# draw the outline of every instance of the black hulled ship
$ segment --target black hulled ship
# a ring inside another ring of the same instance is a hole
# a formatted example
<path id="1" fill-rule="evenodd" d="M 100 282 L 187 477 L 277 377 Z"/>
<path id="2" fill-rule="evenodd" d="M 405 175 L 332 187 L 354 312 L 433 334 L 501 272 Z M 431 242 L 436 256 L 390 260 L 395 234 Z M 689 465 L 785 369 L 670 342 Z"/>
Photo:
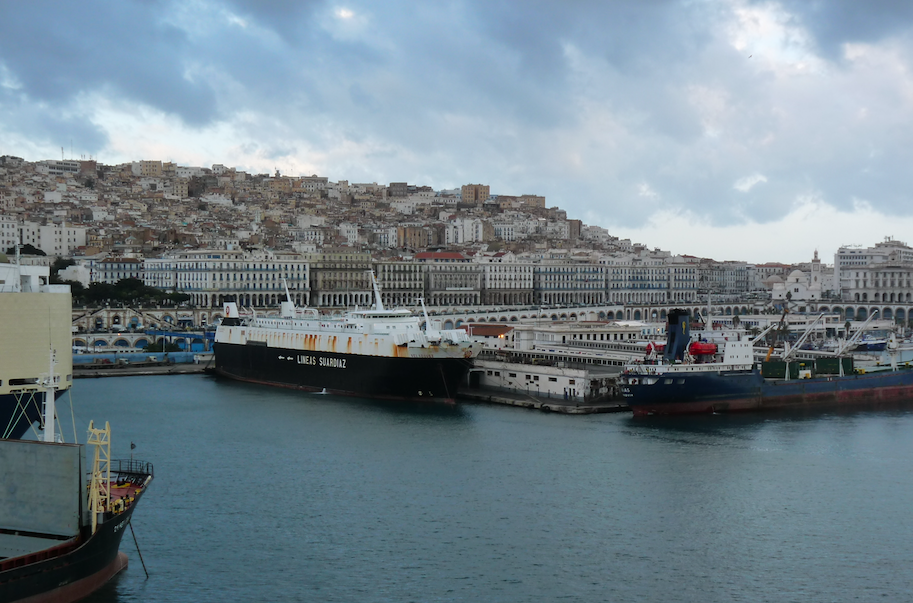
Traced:
<path id="1" fill-rule="evenodd" d="M 214 348 L 216 374 L 238 380 L 304 390 L 387 399 L 452 401 L 481 348 L 462 330 L 437 330 L 432 327 L 426 311 L 420 317 L 405 309 L 385 309 L 375 280 L 374 284 L 375 304 L 373 308 L 351 310 L 340 316 L 325 316 L 310 308 L 297 308 L 289 297 L 283 302 L 278 316 L 261 316 L 252 310 L 242 313 L 234 302 L 225 303 L 224 318 L 216 330 Z"/>

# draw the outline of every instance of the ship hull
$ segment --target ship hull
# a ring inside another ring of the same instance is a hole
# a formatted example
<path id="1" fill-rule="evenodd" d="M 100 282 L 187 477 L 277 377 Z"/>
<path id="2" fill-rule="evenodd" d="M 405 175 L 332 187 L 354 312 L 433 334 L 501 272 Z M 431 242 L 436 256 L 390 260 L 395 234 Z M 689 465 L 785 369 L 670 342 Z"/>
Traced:
<path id="1" fill-rule="evenodd" d="M 471 363 L 468 359 L 459 357 L 396 357 L 324 352 L 311 352 L 263 346 L 216 343 L 214 347 L 215 366 L 213 372 L 218 375 L 237 380 L 308 391 L 324 391 L 335 394 L 396 400 L 441 401 L 453 401 L 459 385 L 470 369 Z"/>
<path id="2" fill-rule="evenodd" d="M 53 549 L 37 552 L 24 558 L 24 565 L 0 571 L 0 601 L 12 603 L 67 603 L 84 598 L 96 590 L 127 566 L 127 557 L 118 550 L 124 532 L 128 527 L 134 506 L 101 525 L 94 535 L 84 537 L 81 543 L 65 543 Z"/>
<path id="3" fill-rule="evenodd" d="M 860 407 L 892 404 L 913 399 L 913 370 L 887 371 L 857 375 L 821 377 L 783 381 L 765 379 L 756 371 L 691 373 L 687 374 L 668 373 L 650 377 L 637 376 L 628 378 L 622 386 L 622 393 L 635 415 L 662 415 L 757 411 L 783 409 L 805 409 L 839 407 Z"/>

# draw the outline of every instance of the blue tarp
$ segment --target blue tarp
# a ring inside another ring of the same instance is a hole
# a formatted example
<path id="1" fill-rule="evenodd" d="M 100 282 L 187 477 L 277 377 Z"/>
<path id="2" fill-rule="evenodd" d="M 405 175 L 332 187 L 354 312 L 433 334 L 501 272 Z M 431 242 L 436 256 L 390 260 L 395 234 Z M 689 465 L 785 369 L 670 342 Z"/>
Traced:
<path id="1" fill-rule="evenodd" d="M 192 363 L 196 354 L 193 352 L 169 352 L 165 353 L 161 352 L 146 353 L 138 352 L 112 352 L 110 353 L 80 354 L 73 354 L 73 364 L 91 364 L 96 362 L 96 359 L 100 360 L 107 359 L 113 364 L 123 359 L 129 362 L 144 362 L 153 359 L 158 362 L 163 361 L 167 355 L 168 362 L 177 363 Z"/>

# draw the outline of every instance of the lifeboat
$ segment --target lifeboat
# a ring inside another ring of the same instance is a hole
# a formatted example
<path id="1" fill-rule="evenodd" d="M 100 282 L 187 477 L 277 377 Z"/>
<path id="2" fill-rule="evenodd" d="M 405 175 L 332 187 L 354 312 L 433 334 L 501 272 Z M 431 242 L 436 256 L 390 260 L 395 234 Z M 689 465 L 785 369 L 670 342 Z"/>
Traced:
<path id="1" fill-rule="evenodd" d="M 662 353 L 665 347 L 665 343 L 659 342 L 649 342 L 646 347 L 646 353 L 649 354 L 653 352 L 654 350 L 658 353 Z"/>
<path id="2" fill-rule="evenodd" d="M 689 347 L 689 353 L 693 356 L 712 355 L 717 353 L 717 345 L 713 343 L 697 342 L 692 342 Z"/>

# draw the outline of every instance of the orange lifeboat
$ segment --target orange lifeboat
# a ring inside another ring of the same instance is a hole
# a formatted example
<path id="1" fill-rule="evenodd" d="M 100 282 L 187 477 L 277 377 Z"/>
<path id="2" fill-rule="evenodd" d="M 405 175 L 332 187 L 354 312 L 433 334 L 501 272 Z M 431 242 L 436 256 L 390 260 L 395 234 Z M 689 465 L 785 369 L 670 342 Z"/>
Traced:
<path id="1" fill-rule="evenodd" d="M 693 356 L 712 355 L 717 353 L 717 345 L 713 343 L 697 342 L 692 342 L 689 347 L 689 353 Z"/>
<path id="2" fill-rule="evenodd" d="M 649 354 L 653 352 L 654 350 L 658 353 L 662 353 L 665 347 L 665 343 L 659 342 L 649 342 L 646 347 L 646 353 Z"/>

